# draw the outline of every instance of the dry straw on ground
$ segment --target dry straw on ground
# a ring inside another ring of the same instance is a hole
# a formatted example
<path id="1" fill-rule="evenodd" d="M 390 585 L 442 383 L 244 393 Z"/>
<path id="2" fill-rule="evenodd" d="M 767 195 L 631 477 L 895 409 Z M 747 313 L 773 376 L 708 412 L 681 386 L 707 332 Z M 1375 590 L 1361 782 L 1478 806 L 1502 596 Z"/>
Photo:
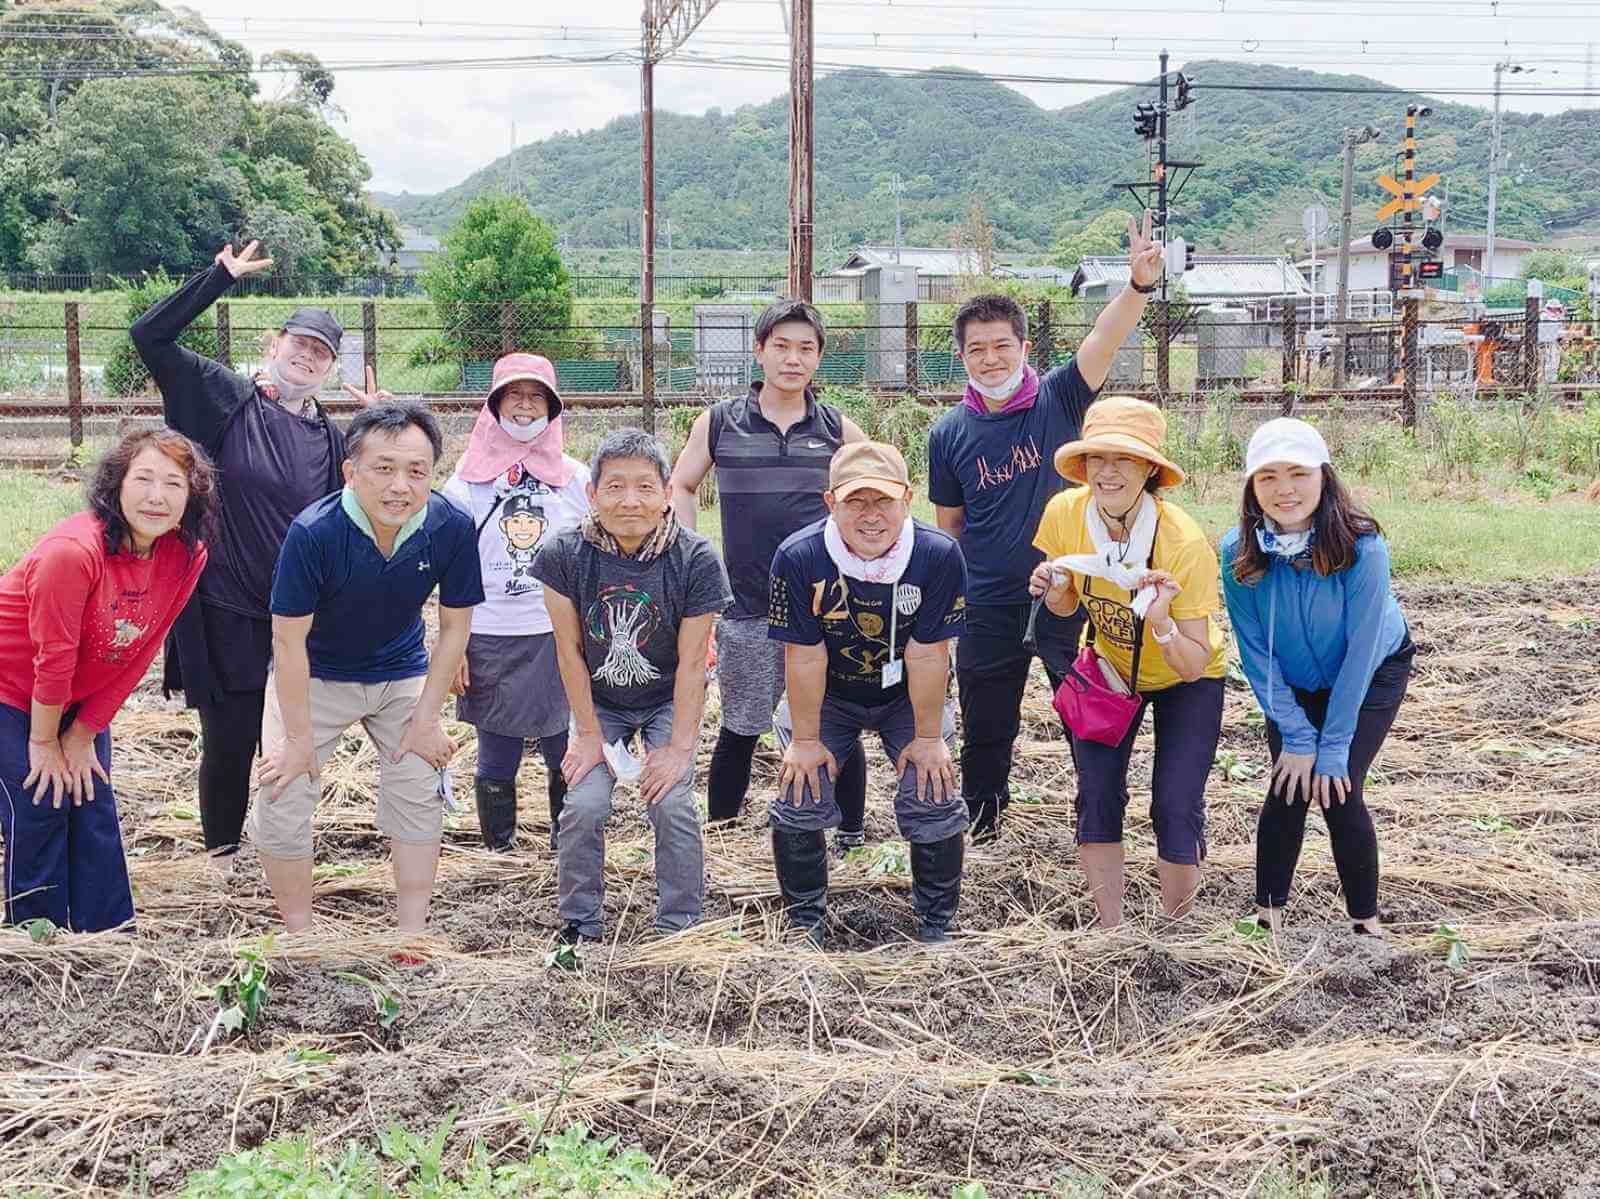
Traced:
<path id="1" fill-rule="evenodd" d="M 1087 930 L 1093 913 L 1073 857 L 1070 763 L 1039 686 L 1028 702 L 1012 816 L 1001 844 L 971 852 L 959 939 L 941 953 L 911 946 L 906 879 L 859 861 L 835 867 L 831 953 L 814 953 L 783 936 L 761 815 L 775 760 L 760 756 L 752 811 L 735 830 L 708 835 L 709 921 L 686 935 L 655 937 L 648 831 L 633 796 L 620 797 L 608 847 L 608 943 L 585 950 L 580 972 L 547 967 L 556 893 L 536 754 L 524 768 L 522 850 L 496 857 L 474 847 L 470 742 L 455 770 L 465 814 L 452 817 L 425 966 L 395 965 L 389 875 L 371 820 L 373 751 L 354 736 L 332 762 L 318 819 L 318 923 L 312 934 L 266 942 L 272 993 L 261 1025 L 237 1037 L 206 1036 L 218 1006 L 209 988 L 274 925 L 270 900 L 248 849 L 235 880 L 220 886 L 198 856 L 193 720 L 149 694 L 117 720 L 115 765 L 140 912 L 138 936 L 0 937 L 0 1179 L 21 1193 L 166 1193 L 221 1152 L 304 1130 L 329 1149 L 395 1122 L 425 1130 L 459 1107 L 457 1153 L 472 1136 L 503 1152 L 577 1119 L 644 1145 L 685 1194 L 938 1195 L 973 1177 L 995 1194 L 1095 1194 L 1087 1178 L 1108 1179 L 1107 1194 L 1242 1195 L 1325 1174 L 1331 1195 L 1600 1195 L 1600 822 L 1600 620 L 1592 577 L 1551 585 L 1409 586 L 1403 596 L 1421 652 L 1410 695 L 1368 790 L 1381 832 L 1388 939 L 1351 935 L 1319 819 L 1313 815 L 1289 931 L 1277 941 L 1248 939 L 1232 923 L 1251 908 L 1254 822 L 1265 754 L 1246 691 L 1230 684 L 1223 747 L 1209 787 L 1211 859 L 1195 915 L 1174 924 L 1159 919 L 1146 805 L 1149 736 L 1137 755 L 1129 824 L 1131 922 L 1113 935 Z M 891 838 L 887 771 L 874 745 L 869 834 Z M 374 986 L 401 1005 L 392 1028 L 377 1019 Z M 1450 965 L 1450 924 L 1469 957 Z"/>

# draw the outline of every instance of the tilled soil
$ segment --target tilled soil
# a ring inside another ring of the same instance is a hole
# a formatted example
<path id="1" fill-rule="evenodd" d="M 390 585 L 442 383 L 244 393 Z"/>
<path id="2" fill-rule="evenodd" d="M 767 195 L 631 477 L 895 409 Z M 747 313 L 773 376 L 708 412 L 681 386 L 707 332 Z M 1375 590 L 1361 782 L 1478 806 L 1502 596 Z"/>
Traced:
<path id="1" fill-rule="evenodd" d="M 1409 697 L 1367 789 L 1383 851 L 1385 938 L 1352 933 L 1319 819 L 1312 815 L 1288 928 L 1278 939 L 1248 937 L 1233 924 L 1253 906 L 1253 833 L 1266 762 L 1258 716 L 1240 680 L 1230 680 L 1222 746 L 1208 787 L 1210 861 L 1195 913 L 1176 923 L 1159 917 L 1146 803 L 1150 741 L 1143 737 L 1131 780 L 1129 924 L 1100 934 L 1075 860 L 1071 766 L 1040 680 L 1029 702 L 1009 818 L 999 844 L 970 851 L 958 938 L 942 951 L 913 945 L 906 878 L 836 861 L 827 954 L 784 936 L 762 820 L 777 758 L 758 755 L 751 809 L 734 830 L 709 832 L 707 924 L 674 938 L 656 936 L 648 828 L 634 796 L 621 793 L 609 833 L 606 944 L 584 947 L 577 971 L 550 965 L 556 884 L 536 754 L 524 766 L 522 848 L 500 857 L 476 848 L 469 743 L 455 771 L 465 812 L 452 818 L 424 963 L 396 964 L 385 850 L 371 825 L 372 750 L 353 737 L 330 767 L 318 827 L 318 927 L 307 937 L 275 936 L 270 898 L 248 847 L 231 882 L 215 881 L 198 856 L 192 717 L 143 693 L 116 724 L 116 776 L 140 916 L 136 935 L 0 937 L 0 1191 L 168 1194 L 222 1153 L 305 1130 L 328 1148 L 397 1123 L 425 1132 L 455 1109 L 454 1155 L 476 1138 L 501 1151 L 578 1120 L 643 1146 L 686 1195 L 945 1195 L 957 1181 L 983 1180 L 992 1195 L 1104 1194 L 1242 1195 L 1309 1179 L 1305 1195 L 1600 1196 L 1600 820 L 1600 631 L 1592 576 L 1548 585 L 1408 586 L 1402 596 L 1420 651 Z M 266 954 L 271 992 L 261 1023 L 234 1036 L 213 1028 L 215 992 L 242 946 Z M 869 838 L 894 838 L 887 765 L 873 745 Z M 399 1017 L 385 1027 L 374 994 L 398 1001 Z"/>

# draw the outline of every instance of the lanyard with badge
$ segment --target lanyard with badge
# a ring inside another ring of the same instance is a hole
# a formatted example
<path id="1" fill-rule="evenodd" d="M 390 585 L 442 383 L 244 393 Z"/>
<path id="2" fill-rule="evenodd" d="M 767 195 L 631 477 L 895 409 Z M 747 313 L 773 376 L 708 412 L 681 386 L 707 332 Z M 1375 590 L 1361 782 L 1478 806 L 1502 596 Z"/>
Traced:
<path id="1" fill-rule="evenodd" d="M 904 677 L 903 660 L 896 659 L 897 618 L 899 609 L 900 583 L 890 583 L 890 598 L 891 616 L 889 642 L 889 658 L 883 667 L 881 673 L 881 688 L 886 690 L 894 687 L 901 683 Z"/>

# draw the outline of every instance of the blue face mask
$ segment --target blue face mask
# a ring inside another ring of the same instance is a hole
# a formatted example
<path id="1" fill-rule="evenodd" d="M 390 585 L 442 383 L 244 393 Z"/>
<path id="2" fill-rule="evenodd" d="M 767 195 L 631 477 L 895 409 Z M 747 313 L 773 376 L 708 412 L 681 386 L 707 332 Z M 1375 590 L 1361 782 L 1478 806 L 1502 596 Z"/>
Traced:
<path id="1" fill-rule="evenodd" d="M 1264 553 L 1291 561 L 1310 555 L 1314 537 L 1314 527 L 1298 532 L 1283 532 L 1277 529 L 1273 521 L 1264 515 L 1261 525 L 1256 528 L 1256 537 L 1258 544 Z"/>

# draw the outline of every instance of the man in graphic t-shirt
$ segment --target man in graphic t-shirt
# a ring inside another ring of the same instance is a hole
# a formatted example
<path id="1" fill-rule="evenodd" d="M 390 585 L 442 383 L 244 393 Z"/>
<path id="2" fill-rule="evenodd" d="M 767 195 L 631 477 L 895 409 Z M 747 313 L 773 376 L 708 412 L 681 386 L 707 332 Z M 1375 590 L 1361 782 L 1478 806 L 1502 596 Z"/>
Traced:
<path id="1" fill-rule="evenodd" d="M 609 433 L 593 456 L 589 492 L 593 511 L 579 526 L 546 540 L 534 562 L 556 638 L 557 661 L 576 729 L 561 767 L 568 787 L 557 836 L 561 940 L 568 944 L 602 938 L 604 833 L 621 759 L 612 747 L 641 735 L 646 756 L 637 782 L 653 829 L 658 895 L 656 929 L 672 933 L 699 922 L 704 906 L 704 861 L 701 822 L 692 797 L 694 761 L 705 700 L 707 651 L 713 622 L 732 600 L 723 565 L 708 540 L 680 527 L 668 501 L 669 462 L 657 439 L 634 428 Z"/>
<path id="2" fill-rule="evenodd" d="M 1075 653 L 1082 628 L 1082 614 L 1060 619 L 1043 608 L 1036 614 L 1036 648 L 1024 643 L 1031 606 L 1027 580 L 1042 556 L 1032 543 L 1047 501 L 1065 485 L 1052 466 L 1055 450 L 1079 438 L 1083 416 L 1108 374 L 1116 352 L 1136 326 L 1161 276 L 1161 246 L 1150 239 L 1150 214 L 1146 212 L 1142 231 L 1129 222 L 1131 284 L 1108 304 L 1070 362 L 1041 376 L 1027 363 L 1031 347 L 1024 310 L 1007 295 L 981 295 L 965 302 L 954 317 L 954 340 L 970 380 L 962 402 L 942 415 L 929 436 L 929 492 L 940 528 L 958 538 L 970 573 L 966 620 L 956 657 L 962 724 L 961 774 L 975 844 L 998 837 L 1001 813 L 1009 803 L 1009 778 L 1023 695 L 1033 655 L 1039 655 L 1054 689 Z"/>
<path id="3" fill-rule="evenodd" d="M 785 646 L 785 676 L 794 736 L 784 754 L 778 793 L 770 807 L 775 866 L 791 922 L 822 944 L 828 874 L 824 830 L 838 825 L 842 816 L 833 792 L 839 764 L 859 749 L 862 732 L 875 731 L 900 777 L 894 803 L 897 824 L 910 843 L 917 940 L 943 942 L 958 905 L 968 815 L 956 785 L 944 716 L 951 640 L 962 631 L 966 574 L 960 549 L 951 537 L 910 517 L 911 488 L 904 459 L 894 446 L 864 441 L 844 446 L 833 458 L 826 498 L 830 515 L 787 538 L 773 558 L 768 635 Z"/>

